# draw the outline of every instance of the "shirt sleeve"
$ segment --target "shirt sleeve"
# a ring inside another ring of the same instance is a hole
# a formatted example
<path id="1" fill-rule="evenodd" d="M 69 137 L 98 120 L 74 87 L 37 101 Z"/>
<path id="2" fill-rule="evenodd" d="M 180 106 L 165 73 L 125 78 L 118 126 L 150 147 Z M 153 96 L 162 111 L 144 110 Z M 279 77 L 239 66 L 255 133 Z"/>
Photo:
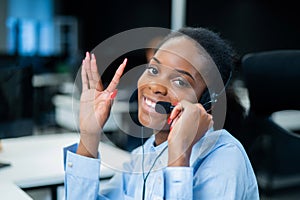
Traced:
<path id="1" fill-rule="evenodd" d="M 65 173 L 65 200 L 73 199 L 71 200 L 78 199 L 89 199 L 94 200 L 98 199 L 100 167 L 100 158 L 96 159 L 83 156 L 76 154 L 75 152 L 77 148 L 77 144 L 64 148 L 64 155 L 65 161 L 64 159 Z"/>
<path id="2" fill-rule="evenodd" d="M 194 195 L 194 199 L 214 199 L 218 200 L 220 199 L 233 200 L 237 199 L 248 200 L 258 200 L 259 198 L 257 186 L 256 179 L 246 155 L 240 148 L 233 144 L 226 144 L 217 149 L 213 152 L 202 162 L 200 167 L 196 170 L 195 174 L 193 195 Z"/>
<path id="3" fill-rule="evenodd" d="M 165 194 L 166 200 L 192 200 L 193 194 L 193 168 L 189 167 L 167 167 L 165 170 L 164 174 L 165 178 Z"/>
<path id="4" fill-rule="evenodd" d="M 113 177 L 100 188 L 100 181 L 99 183 L 100 175 L 100 171 L 101 161 L 100 157 L 96 158 L 91 158 L 83 156 L 76 154 L 76 152 L 78 145 L 74 144 L 65 148 L 64 149 L 64 158 L 65 180 L 65 200 L 78 200 L 84 199 L 93 200 L 102 200 L 117 199 L 121 200 L 124 199 L 123 183 L 124 181 L 122 174 L 120 172 L 116 173 Z"/>

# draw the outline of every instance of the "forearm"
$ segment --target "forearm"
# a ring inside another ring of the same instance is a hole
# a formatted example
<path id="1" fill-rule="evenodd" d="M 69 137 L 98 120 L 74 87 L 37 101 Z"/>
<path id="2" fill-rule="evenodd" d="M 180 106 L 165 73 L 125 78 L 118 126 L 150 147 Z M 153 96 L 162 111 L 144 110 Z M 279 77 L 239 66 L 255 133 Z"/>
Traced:
<path id="1" fill-rule="evenodd" d="M 189 153 L 184 153 L 183 151 L 182 155 L 178 156 L 174 158 L 171 157 L 168 162 L 168 167 L 189 167 L 190 165 L 190 157 Z"/>
<path id="2" fill-rule="evenodd" d="M 168 155 L 168 167 L 189 167 L 190 165 L 190 160 L 192 148 L 190 147 L 188 148 L 184 147 L 180 148 L 180 145 L 169 142 Z"/>
<path id="3" fill-rule="evenodd" d="M 97 158 L 98 156 L 98 150 L 100 139 L 100 134 L 102 133 L 96 134 L 87 134 L 81 133 L 80 136 L 80 140 L 76 153 L 80 155 L 93 158 Z"/>

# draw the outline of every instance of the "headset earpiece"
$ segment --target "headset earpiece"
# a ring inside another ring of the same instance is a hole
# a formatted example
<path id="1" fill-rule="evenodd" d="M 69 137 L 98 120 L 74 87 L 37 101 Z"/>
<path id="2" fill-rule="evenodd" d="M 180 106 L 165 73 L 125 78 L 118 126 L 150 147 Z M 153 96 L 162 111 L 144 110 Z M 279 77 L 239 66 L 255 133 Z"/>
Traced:
<path id="1" fill-rule="evenodd" d="M 210 96 L 208 89 L 209 88 L 206 88 L 201 97 L 199 101 L 199 103 L 201 103 L 206 110 L 210 110 L 211 109 L 211 105 L 212 103 L 216 103 L 218 101 L 218 97 L 226 91 L 226 89 L 228 86 L 230 82 L 232 75 L 232 71 L 230 71 L 230 74 L 228 79 L 225 85 L 224 84 L 224 88 L 218 93 L 213 92 Z"/>

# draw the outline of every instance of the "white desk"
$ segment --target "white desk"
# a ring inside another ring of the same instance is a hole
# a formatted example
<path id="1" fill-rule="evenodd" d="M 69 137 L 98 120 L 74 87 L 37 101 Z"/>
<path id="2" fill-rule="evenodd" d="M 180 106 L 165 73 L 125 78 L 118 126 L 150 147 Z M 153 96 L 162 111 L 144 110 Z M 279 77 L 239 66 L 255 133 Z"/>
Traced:
<path id="1" fill-rule="evenodd" d="M 34 136 L 30 136 L 18 138 L 1 140 L 3 148 L 0 154 L 0 160 L 4 162 L 10 162 L 11 166 L 0 169 L 0 195 L 1 199 L 18 199 L 14 195 L 20 194 L 19 199 L 28 199 L 28 196 L 24 195 L 22 191 L 17 188 L 20 187 L 23 189 L 28 189 L 32 188 L 63 184 L 64 180 L 63 157 L 63 148 L 74 143 L 79 142 L 79 134 L 75 133 L 67 133 L 63 134 L 44 135 Z M 125 161 L 129 160 L 129 153 L 104 143 L 100 143 L 100 148 L 102 159 L 101 171 L 100 178 L 110 178 L 114 173 L 114 169 L 121 169 L 122 163 Z M 11 191 L 16 190 L 16 193 L 6 193 L 8 187 Z M 6 195 L 12 195 L 5 198 L 2 197 L 3 193 Z M 14 187 L 14 184 L 19 187 Z"/>
<path id="2" fill-rule="evenodd" d="M 72 97 L 72 95 L 55 95 L 52 99 L 52 101 L 55 107 L 55 114 L 56 112 L 55 119 L 57 124 L 69 130 L 74 131 L 79 130 L 79 121 L 78 116 L 79 118 L 79 113 L 80 101 L 77 99 Z M 111 113 L 104 127 L 104 131 L 108 132 L 110 131 L 115 132 L 113 131 L 118 131 L 120 127 L 126 127 L 126 125 L 123 125 L 124 121 L 124 119 L 122 119 L 122 114 L 127 113 L 129 113 L 129 104 L 130 103 L 116 100 L 115 99 L 112 109 Z"/>

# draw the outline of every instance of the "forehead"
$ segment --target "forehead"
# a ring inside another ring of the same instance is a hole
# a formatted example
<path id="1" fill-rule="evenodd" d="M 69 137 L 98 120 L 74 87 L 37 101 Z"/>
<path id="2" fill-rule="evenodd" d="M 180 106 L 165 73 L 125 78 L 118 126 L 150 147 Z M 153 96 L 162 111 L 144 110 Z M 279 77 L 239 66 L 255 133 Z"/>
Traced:
<path id="1" fill-rule="evenodd" d="M 167 54 L 175 56 L 180 58 L 191 65 L 201 74 L 203 73 L 205 68 L 213 63 L 212 59 L 202 46 L 195 41 L 190 38 L 184 36 L 180 36 L 178 37 L 172 38 L 168 40 L 161 46 L 157 52 L 158 54 L 160 51 L 167 52 Z"/>
<path id="2" fill-rule="evenodd" d="M 195 75 L 195 76 L 199 76 L 201 73 L 201 77 L 206 76 L 211 67 L 214 63 L 211 58 L 201 45 L 195 41 L 187 37 L 183 36 L 172 38 L 168 40 L 162 45 L 160 47 L 158 51 L 156 52 L 155 57 L 162 61 L 162 64 L 168 65 L 173 67 L 184 68 Z"/>

